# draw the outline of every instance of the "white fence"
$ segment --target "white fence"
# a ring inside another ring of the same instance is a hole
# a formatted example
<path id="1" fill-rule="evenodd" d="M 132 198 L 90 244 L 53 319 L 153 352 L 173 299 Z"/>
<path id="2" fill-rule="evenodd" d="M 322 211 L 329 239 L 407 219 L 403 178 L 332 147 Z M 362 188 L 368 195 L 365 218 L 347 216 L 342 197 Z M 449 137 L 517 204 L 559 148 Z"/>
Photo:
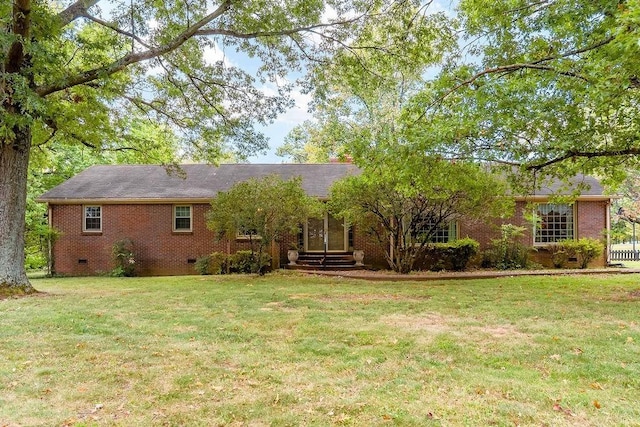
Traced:
<path id="1" fill-rule="evenodd" d="M 611 250 L 610 257 L 611 261 L 640 261 L 640 250 L 623 249 L 625 250 Z"/>

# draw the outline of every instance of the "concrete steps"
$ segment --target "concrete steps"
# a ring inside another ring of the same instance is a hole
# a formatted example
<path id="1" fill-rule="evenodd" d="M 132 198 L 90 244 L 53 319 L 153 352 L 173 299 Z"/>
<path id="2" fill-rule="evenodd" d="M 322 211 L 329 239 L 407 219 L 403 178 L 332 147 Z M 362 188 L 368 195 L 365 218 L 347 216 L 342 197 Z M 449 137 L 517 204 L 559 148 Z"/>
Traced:
<path id="1" fill-rule="evenodd" d="M 285 268 L 295 270 L 361 270 L 366 268 L 364 265 L 360 266 L 355 265 L 356 263 L 351 253 L 327 253 L 326 255 L 323 253 L 300 253 L 298 260 L 295 265 L 286 264 Z"/>

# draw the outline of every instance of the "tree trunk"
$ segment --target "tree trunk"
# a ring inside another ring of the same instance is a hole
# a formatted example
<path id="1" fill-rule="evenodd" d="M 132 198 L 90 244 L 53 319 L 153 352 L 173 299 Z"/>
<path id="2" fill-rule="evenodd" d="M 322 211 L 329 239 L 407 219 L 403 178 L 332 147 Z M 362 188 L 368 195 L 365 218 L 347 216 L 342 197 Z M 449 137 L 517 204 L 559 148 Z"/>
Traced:
<path id="1" fill-rule="evenodd" d="M 27 176 L 31 138 L 31 134 L 28 128 L 17 130 L 14 141 L 0 140 L 0 294 L 20 294 L 31 293 L 35 291 L 27 278 L 24 267 L 25 221 L 27 186 Z"/>
<path id="2" fill-rule="evenodd" d="M 22 294 L 36 292 L 27 278 L 24 266 L 25 258 L 25 223 L 28 167 L 31 144 L 31 126 L 19 120 L 11 128 L 12 135 L 0 139 L 0 294 Z M 24 48 L 30 39 L 31 11 L 31 0 L 14 0 L 11 32 L 15 37 L 4 60 L 3 71 L 13 78 L 9 80 L 21 81 L 24 77 L 31 90 L 35 86 L 31 66 L 31 58 Z M 7 86 L 4 78 L 0 90 L 0 96 L 6 117 L 23 118 L 30 115 L 32 111 L 26 109 L 21 98 L 28 94 L 23 92 L 18 96 L 14 87 Z"/>

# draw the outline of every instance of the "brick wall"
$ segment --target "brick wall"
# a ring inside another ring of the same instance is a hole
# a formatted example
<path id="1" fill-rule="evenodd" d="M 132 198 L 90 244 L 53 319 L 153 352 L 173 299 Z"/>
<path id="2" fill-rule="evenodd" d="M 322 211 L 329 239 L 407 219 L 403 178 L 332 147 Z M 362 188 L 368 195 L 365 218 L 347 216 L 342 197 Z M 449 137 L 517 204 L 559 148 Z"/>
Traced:
<path id="1" fill-rule="evenodd" d="M 249 243 L 241 240 L 225 241 L 217 241 L 213 233 L 206 228 L 205 213 L 209 208 L 208 204 L 192 204 L 192 232 L 172 232 L 173 204 L 127 205 L 113 205 L 103 204 L 102 209 L 102 233 L 82 232 L 83 210 L 82 205 L 51 205 L 53 225 L 61 232 L 61 236 L 55 244 L 53 250 L 54 270 L 57 274 L 74 275 L 98 274 L 108 272 L 114 268 L 111 256 L 112 245 L 119 240 L 130 239 L 134 246 L 133 250 L 136 260 L 136 275 L 164 275 L 195 274 L 193 260 L 216 251 L 233 253 L 238 250 L 249 249 Z"/>
<path id="2" fill-rule="evenodd" d="M 489 247 L 492 239 L 500 238 L 500 224 L 513 224 L 526 228 L 524 235 L 521 239 L 521 243 L 527 246 L 533 246 L 533 235 L 532 225 L 525 220 L 526 201 L 517 201 L 513 217 L 484 222 L 469 220 L 461 221 L 459 225 L 459 237 L 470 237 L 478 241 L 481 246 L 481 251 Z M 588 238 L 603 239 L 607 224 L 608 203 L 604 201 L 578 201 L 575 206 L 574 217 L 576 234 L 575 239 Z M 540 246 L 537 251 L 531 251 L 531 259 L 547 267 L 553 267 L 548 251 Z M 592 261 L 591 266 L 606 266 L 606 253 Z M 575 267 L 578 263 L 570 263 L 569 267 Z"/>
<path id="3" fill-rule="evenodd" d="M 102 207 L 102 233 L 82 233 L 83 209 L 81 205 L 52 205 L 51 223 L 63 234 L 53 246 L 54 270 L 57 274 L 72 275 L 82 275 L 106 273 L 114 268 L 111 258 L 111 249 L 116 240 L 129 239 L 133 242 L 136 261 L 136 273 L 140 275 L 164 275 L 195 274 L 193 260 L 216 251 L 228 253 L 249 249 L 249 243 L 243 240 L 217 241 L 213 233 L 206 229 L 205 214 L 209 208 L 209 204 L 192 204 L 192 233 L 172 232 L 173 204 L 110 205 L 105 203 Z M 486 249 L 492 240 L 499 237 L 501 224 L 509 223 L 524 226 L 528 229 L 521 243 L 531 246 L 533 239 L 530 226 L 523 218 L 524 202 L 517 202 L 514 217 L 491 222 L 468 220 L 459 222 L 459 237 L 472 237 L 480 242 L 482 250 Z M 608 208 L 606 201 L 579 201 L 576 208 L 577 238 L 586 237 L 601 238 L 606 227 L 606 212 Z M 387 268 L 383 250 L 378 244 L 355 227 L 353 231 L 353 248 L 365 250 L 365 264 L 379 268 Z M 273 250 L 276 265 L 287 263 L 287 251 L 291 243 L 298 243 L 299 236 L 288 235 Z M 538 262 L 548 265 L 548 254 L 543 250 L 532 253 Z M 592 265 L 604 265 L 607 259 L 604 255 Z"/>
<path id="4" fill-rule="evenodd" d="M 354 245 L 354 249 L 364 250 L 365 256 L 364 263 L 368 266 L 381 269 L 388 269 L 389 267 L 385 257 L 384 251 L 379 244 L 374 238 L 370 237 L 356 227 L 353 228 Z"/>

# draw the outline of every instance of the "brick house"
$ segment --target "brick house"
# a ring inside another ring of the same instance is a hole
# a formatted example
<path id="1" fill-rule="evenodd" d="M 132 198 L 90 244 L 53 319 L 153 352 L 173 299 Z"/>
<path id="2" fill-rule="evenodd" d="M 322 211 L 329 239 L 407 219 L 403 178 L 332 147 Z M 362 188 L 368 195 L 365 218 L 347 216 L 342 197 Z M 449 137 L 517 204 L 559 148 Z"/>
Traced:
<path id="1" fill-rule="evenodd" d="M 287 179 L 300 176 L 306 193 L 323 200 L 327 198 L 331 184 L 341 178 L 360 172 L 353 164 L 329 163 L 325 164 L 231 164 L 218 166 L 202 165 L 182 165 L 183 175 L 168 174 L 163 166 L 125 165 L 93 166 L 42 195 L 38 200 L 48 204 L 49 224 L 61 233 L 50 249 L 54 273 L 68 275 L 89 275 L 107 272 L 112 269 L 111 250 L 116 241 L 128 239 L 133 242 L 136 259 L 136 273 L 140 275 L 171 275 L 194 274 L 194 263 L 197 258 L 215 251 L 230 253 L 250 248 L 244 237 L 220 241 L 206 228 L 205 215 L 213 198 L 220 191 L 227 191 L 234 183 L 275 174 Z M 517 197 L 515 216 L 490 224 L 461 219 L 438 232 L 437 241 L 446 241 L 467 236 L 478 240 L 483 248 L 499 235 L 499 223 L 510 223 L 530 227 L 523 243 L 541 248 L 557 240 L 586 237 L 602 238 L 610 223 L 609 213 L 610 197 L 605 195 L 599 183 L 591 177 L 576 177 L 589 186 L 572 204 L 548 204 L 549 196 L 559 189 L 555 188 L 543 189 L 535 195 Z M 310 254 L 324 252 L 324 237 L 327 237 L 327 253 L 346 254 L 356 249 L 365 250 L 367 264 L 384 268 L 386 264 L 382 250 L 356 227 L 345 227 L 343 222 L 327 214 L 322 218 L 309 219 L 299 236 L 287 236 L 271 248 L 276 265 L 286 263 L 290 243 L 299 244 L 301 252 Z M 534 203 L 542 220 L 535 228 L 527 224 L 523 213 L 530 203 Z M 544 251 L 537 251 L 539 262 L 546 263 Z M 596 263 L 604 266 L 607 260 L 604 254 Z"/>

